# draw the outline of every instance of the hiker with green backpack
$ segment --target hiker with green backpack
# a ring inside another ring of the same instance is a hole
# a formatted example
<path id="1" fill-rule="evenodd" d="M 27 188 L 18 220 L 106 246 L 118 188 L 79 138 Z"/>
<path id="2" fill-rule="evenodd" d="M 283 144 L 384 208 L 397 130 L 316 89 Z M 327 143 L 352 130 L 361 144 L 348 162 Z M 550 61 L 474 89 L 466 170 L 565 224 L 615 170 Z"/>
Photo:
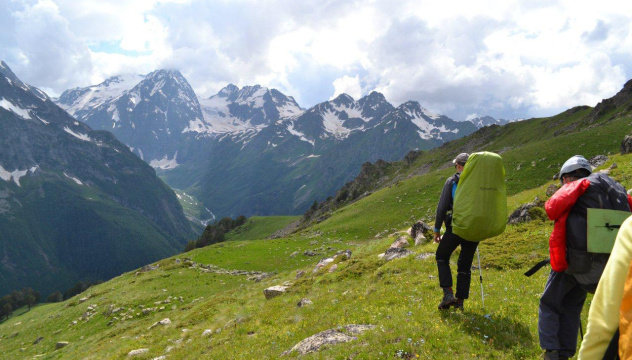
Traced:
<path id="1" fill-rule="evenodd" d="M 539 312 L 538 329 L 540 345 L 545 352 L 543 356 L 544 360 L 553 360 L 570 359 L 576 351 L 578 333 L 580 329 L 580 315 L 588 292 L 594 293 L 608 259 L 608 254 L 589 251 L 588 236 L 588 219 L 591 209 L 607 209 L 630 212 L 631 206 L 625 188 L 607 175 L 600 173 L 592 174 L 592 165 L 582 156 L 576 155 L 566 161 L 560 171 L 560 180 L 563 186 L 545 203 L 545 209 L 550 219 L 556 221 L 549 242 L 550 263 L 552 268 L 539 304 Z M 606 223 L 603 227 L 611 226 Z"/>
<path id="2" fill-rule="evenodd" d="M 464 300 L 468 299 L 471 280 L 471 268 L 474 255 L 481 240 L 498 235 L 505 230 L 507 211 L 506 199 L 505 172 L 501 157 L 496 154 L 488 152 L 470 154 L 460 153 L 453 161 L 457 173 L 446 180 L 437 208 L 434 232 L 434 242 L 439 243 L 436 254 L 440 286 L 443 290 L 443 297 L 437 309 L 445 310 L 451 307 L 462 310 Z M 459 245 L 461 249 L 457 264 L 457 280 L 456 295 L 452 291 L 453 281 L 450 266 L 450 257 Z M 445 224 L 445 232 L 442 237 L 440 233 L 442 224 Z"/>

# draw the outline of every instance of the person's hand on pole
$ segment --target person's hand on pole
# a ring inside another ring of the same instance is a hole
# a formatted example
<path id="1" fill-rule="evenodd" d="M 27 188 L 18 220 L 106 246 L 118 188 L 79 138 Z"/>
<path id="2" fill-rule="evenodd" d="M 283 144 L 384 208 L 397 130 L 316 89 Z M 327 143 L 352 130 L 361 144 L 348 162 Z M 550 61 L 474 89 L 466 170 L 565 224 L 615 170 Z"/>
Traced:
<path id="1" fill-rule="evenodd" d="M 439 243 L 441 240 L 441 236 L 439 232 L 435 232 L 434 235 L 434 241 L 435 243 Z"/>

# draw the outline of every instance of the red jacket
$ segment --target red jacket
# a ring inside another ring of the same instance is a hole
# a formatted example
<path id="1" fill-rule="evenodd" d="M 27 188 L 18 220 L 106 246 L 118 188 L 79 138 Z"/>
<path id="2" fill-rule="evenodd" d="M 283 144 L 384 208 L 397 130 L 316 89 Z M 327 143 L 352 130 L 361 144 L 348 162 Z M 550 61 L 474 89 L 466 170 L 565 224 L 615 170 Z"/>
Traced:
<path id="1" fill-rule="evenodd" d="M 559 272 L 565 271 L 568 267 L 566 256 L 566 221 L 570 211 L 577 201 L 579 197 L 583 195 L 590 186 L 590 181 L 586 178 L 564 184 L 545 204 L 545 209 L 550 219 L 555 221 L 554 228 L 549 240 L 549 247 L 551 266 L 554 271 Z M 627 195 L 628 203 L 632 209 L 632 197 Z"/>

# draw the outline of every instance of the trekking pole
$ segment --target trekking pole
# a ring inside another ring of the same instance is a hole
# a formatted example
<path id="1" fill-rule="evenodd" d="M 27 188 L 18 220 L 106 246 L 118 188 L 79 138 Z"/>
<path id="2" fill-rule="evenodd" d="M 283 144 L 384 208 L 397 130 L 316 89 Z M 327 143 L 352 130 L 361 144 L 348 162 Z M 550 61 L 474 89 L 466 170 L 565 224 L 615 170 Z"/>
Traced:
<path id="1" fill-rule="evenodd" d="M 484 309 L 484 297 L 483 284 L 482 271 L 480 259 L 480 254 L 477 246 L 477 253 L 479 268 L 479 274 L 481 289 L 482 305 L 483 311 Z"/>

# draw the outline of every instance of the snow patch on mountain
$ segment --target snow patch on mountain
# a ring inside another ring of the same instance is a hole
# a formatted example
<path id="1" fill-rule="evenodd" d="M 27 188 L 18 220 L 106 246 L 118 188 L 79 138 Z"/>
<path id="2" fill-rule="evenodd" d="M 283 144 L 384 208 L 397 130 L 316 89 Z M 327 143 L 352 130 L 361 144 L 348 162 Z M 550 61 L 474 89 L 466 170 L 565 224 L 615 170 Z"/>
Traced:
<path id="1" fill-rule="evenodd" d="M 440 115 L 439 115 L 428 110 L 422 107 L 421 110 L 423 113 L 423 114 L 432 119 L 435 120 L 440 118 Z"/>
<path id="2" fill-rule="evenodd" d="M 69 91 L 80 91 L 85 90 L 69 103 L 57 102 L 62 108 L 75 117 L 76 112 L 88 108 L 96 108 L 106 103 L 113 101 L 136 86 L 140 82 L 145 79 L 145 75 L 133 74 L 126 74 L 108 78 L 100 84 L 91 86 L 83 89 L 76 88 Z"/>
<path id="3" fill-rule="evenodd" d="M 325 131 L 331 134 L 339 139 L 343 139 L 349 136 L 351 130 L 344 127 L 343 125 L 344 121 L 337 116 L 335 112 L 328 110 L 322 114 L 323 124 Z"/>
<path id="4" fill-rule="evenodd" d="M 78 178 L 68 175 L 65 171 L 63 174 L 68 178 L 72 180 L 79 185 L 83 185 L 83 184 Z"/>
<path id="5" fill-rule="evenodd" d="M 248 105 L 254 108 L 262 108 L 265 102 L 263 97 L 268 91 L 268 89 L 259 86 L 255 86 L 251 88 L 246 86 L 243 90 L 247 90 L 241 92 L 239 97 L 237 98 L 235 102 L 241 105 Z"/>
<path id="6" fill-rule="evenodd" d="M 81 140 L 90 142 L 91 140 L 91 139 L 88 135 L 75 132 L 66 126 L 65 128 L 64 126 L 64 131 L 69 134 Z"/>
<path id="7" fill-rule="evenodd" d="M 334 109 L 341 113 L 344 112 L 348 115 L 349 118 L 358 118 L 366 122 L 370 121 L 371 119 L 364 118 L 362 115 L 362 110 L 356 106 L 355 105 L 351 107 L 334 105 Z"/>
<path id="8" fill-rule="evenodd" d="M 288 132 L 293 135 L 299 137 L 300 140 L 310 143 L 313 147 L 315 145 L 315 141 L 314 140 L 310 140 L 302 133 L 298 131 L 294 130 L 294 123 L 292 122 L 290 122 L 287 127 Z"/>
<path id="9" fill-rule="evenodd" d="M 296 105 L 289 103 L 281 106 L 277 108 L 279 112 L 279 115 L 281 119 L 286 118 L 298 117 L 299 116 L 304 112 L 301 108 L 296 106 Z"/>
<path id="10" fill-rule="evenodd" d="M 179 164 L 177 162 L 177 153 L 176 151 L 173 158 L 171 159 L 170 160 L 166 154 L 162 159 L 158 160 L 153 160 L 150 162 L 150 166 L 164 170 L 168 170 L 176 168 Z"/>
<path id="11" fill-rule="evenodd" d="M 279 92 L 258 85 L 245 87 L 241 89 L 233 85 L 229 85 L 208 99 L 197 99 L 202 109 L 203 119 L 196 119 L 190 122 L 184 132 L 195 132 L 215 135 L 222 134 L 230 134 L 239 135 L 244 134 L 255 135 L 270 123 L 282 119 L 299 117 L 304 111 L 291 98 L 285 96 Z M 271 101 L 279 114 L 277 119 L 266 111 L 270 104 L 266 105 L 266 101 Z M 251 112 L 243 112 L 244 107 L 248 108 Z"/>
<path id="12" fill-rule="evenodd" d="M 4 180 L 5 181 L 9 181 L 12 179 L 17 185 L 21 187 L 19 180 L 29 172 L 34 173 L 38 168 L 38 166 L 31 167 L 30 169 L 24 170 L 17 170 L 17 169 L 11 172 L 7 171 L 1 164 L 0 167 L 0 179 Z"/>
<path id="13" fill-rule="evenodd" d="M 0 101 L 0 107 L 12 112 L 21 117 L 25 119 L 31 119 L 31 117 L 29 114 L 28 110 L 20 107 L 3 98 Z"/>
<path id="14" fill-rule="evenodd" d="M 50 122 L 45 120 L 34 114 L 35 117 L 39 120 L 46 125 L 49 125 L 50 123 Z"/>
<path id="15" fill-rule="evenodd" d="M 236 117 L 231 116 L 229 107 L 230 101 L 226 98 L 217 95 L 207 99 L 199 99 L 204 119 L 202 120 L 196 118 L 190 122 L 183 132 L 193 132 L 214 134 L 235 133 L 241 133 L 253 129 L 260 129 L 261 127 L 251 125 L 249 121 L 244 121 Z"/>

